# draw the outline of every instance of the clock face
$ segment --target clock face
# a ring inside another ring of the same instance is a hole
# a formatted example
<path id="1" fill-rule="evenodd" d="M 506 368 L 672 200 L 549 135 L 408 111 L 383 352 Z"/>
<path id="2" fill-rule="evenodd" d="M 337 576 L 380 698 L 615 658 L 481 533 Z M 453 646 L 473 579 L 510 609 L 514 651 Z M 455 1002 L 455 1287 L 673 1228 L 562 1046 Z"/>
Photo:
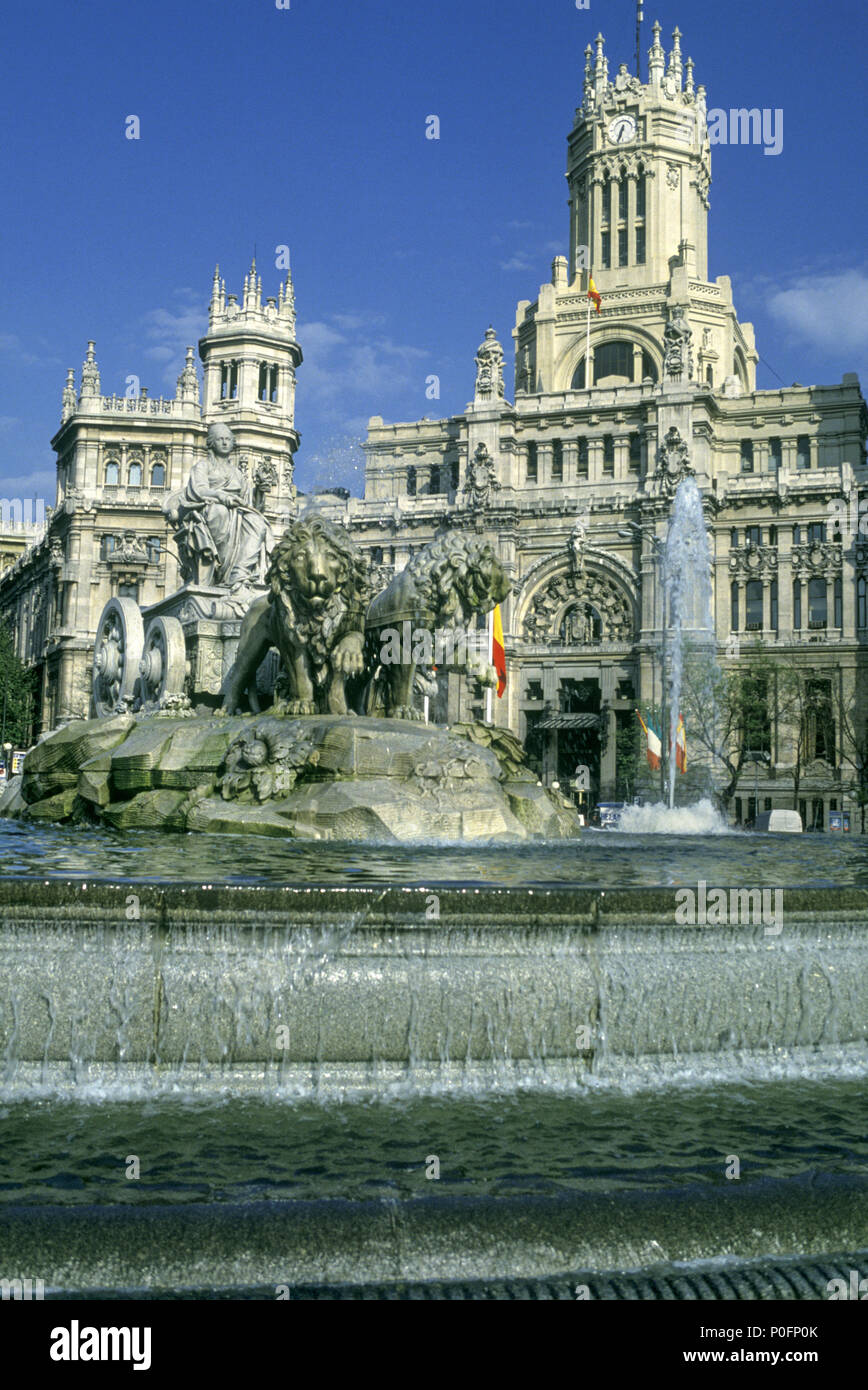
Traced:
<path id="1" fill-rule="evenodd" d="M 608 125 L 608 137 L 611 142 L 617 144 L 626 144 L 635 138 L 637 131 L 636 117 L 624 114 L 614 118 Z"/>

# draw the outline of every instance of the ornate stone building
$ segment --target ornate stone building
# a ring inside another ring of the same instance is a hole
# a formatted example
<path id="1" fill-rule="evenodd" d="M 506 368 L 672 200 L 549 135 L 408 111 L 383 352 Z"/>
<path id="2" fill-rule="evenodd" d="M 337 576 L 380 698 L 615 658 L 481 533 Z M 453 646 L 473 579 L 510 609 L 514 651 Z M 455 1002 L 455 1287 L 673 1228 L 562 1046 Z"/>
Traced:
<path id="1" fill-rule="evenodd" d="M 65 719 L 90 715 L 94 634 L 104 606 L 112 597 L 132 597 L 141 607 L 157 603 L 180 587 L 179 557 L 164 503 L 183 487 L 196 460 L 204 454 L 208 426 L 219 421 L 231 426 L 250 497 L 278 533 L 294 502 L 293 457 L 300 441 L 294 425 L 295 372 L 303 357 L 295 336 L 295 300 L 290 273 L 274 298 L 262 299 L 262 284 L 254 263 L 245 277 L 240 302 L 214 270 L 208 329 L 198 346 L 204 374 L 203 400 L 191 346 L 173 398 L 151 398 L 145 389 L 132 396 L 103 395 L 93 341 L 89 343 L 78 388 L 71 368 L 62 395 L 61 424 L 51 443 L 57 455 L 57 493 L 44 535 L 5 570 L 0 581 L 0 618 L 12 627 L 19 656 L 38 670 L 35 734 Z"/>
<path id="2" fill-rule="evenodd" d="M 515 588 L 503 611 L 510 684 L 494 716 L 519 734 L 547 778 L 570 778 L 577 763 L 589 763 L 597 796 L 619 794 L 618 729 L 634 721 L 637 702 L 651 709 L 661 703 L 664 628 L 660 557 L 677 482 L 689 472 L 701 488 L 713 555 L 714 610 L 721 662 L 742 659 L 759 641 L 780 664 L 812 674 L 820 692 L 807 732 L 772 726 L 739 790 L 733 816 L 746 819 L 759 807 L 792 805 L 794 761 L 799 761 L 799 794 L 806 823 L 828 824 L 828 812 L 850 806 L 855 749 L 868 730 L 868 538 L 834 520 L 855 515 L 868 487 L 865 402 L 853 373 L 835 385 L 756 390 L 754 330 L 738 318 L 728 277 L 707 278 L 707 227 L 711 165 L 704 88 L 695 84 L 692 60 L 683 61 L 677 29 L 667 61 L 655 24 L 646 83 L 621 69 L 610 81 L 602 37 L 586 54 L 583 99 L 568 137 L 569 244 L 534 300 L 519 302 L 514 330 L 514 391 L 507 398 L 501 348 L 491 328 L 478 351 L 475 396 L 460 416 L 390 425 L 375 415 L 368 426 L 365 496 L 334 507 L 387 574 L 445 526 L 468 526 L 491 534 Z M 469 714 L 474 698 L 456 683 L 447 695 L 451 716 Z M 589 266 L 602 299 L 601 313 L 587 316 Z"/>

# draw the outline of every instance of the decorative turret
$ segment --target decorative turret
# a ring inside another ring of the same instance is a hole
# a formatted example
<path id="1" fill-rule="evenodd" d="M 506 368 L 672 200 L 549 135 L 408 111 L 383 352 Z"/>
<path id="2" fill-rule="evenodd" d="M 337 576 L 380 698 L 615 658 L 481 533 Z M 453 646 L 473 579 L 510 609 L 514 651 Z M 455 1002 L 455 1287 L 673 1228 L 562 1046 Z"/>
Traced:
<path id="1" fill-rule="evenodd" d="M 86 357 L 83 363 L 81 381 L 80 401 L 85 398 L 98 398 L 101 393 L 100 377 L 98 365 L 95 358 L 95 344 L 92 339 L 88 344 Z"/>
<path id="2" fill-rule="evenodd" d="M 608 62 L 604 55 L 604 39 L 602 34 L 598 33 L 595 41 L 596 45 L 596 54 L 594 72 L 595 95 L 598 100 L 603 94 L 608 82 Z"/>
<path id="3" fill-rule="evenodd" d="M 77 400 L 74 369 L 70 367 L 67 371 L 67 377 L 62 396 L 62 402 L 61 423 L 65 423 L 75 412 L 77 405 Z"/>
<path id="4" fill-rule="evenodd" d="M 264 513 L 274 520 L 293 508 L 292 456 L 300 441 L 294 426 L 295 372 L 302 360 L 302 351 L 295 339 L 295 302 L 290 272 L 275 294 L 262 300 L 262 280 L 254 257 L 243 279 L 241 297 L 229 293 L 217 267 L 212 282 L 208 332 L 199 342 L 199 355 L 203 365 L 202 416 L 206 425 L 219 420 L 229 425 L 237 438 L 240 455 L 251 481 L 261 488 Z M 188 349 L 186 366 L 178 379 L 177 400 L 198 400 L 198 385 L 192 352 Z"/>
<path id="5" fill-rule="evenodd" d="M 694 96 L 694 80 L 693 78 L 694 66 L 692 58 L 688 57 L 686 61 L 686 69 L 685 84 L 684 91 L 689 96 Z"/>
<path id="6" fill-rule="evenodd" d="M 682 84 L 682 60 L 680 44 L 681 36 L 680 29 L 676 26 L 672 36 L 673 40 L 673 47 L 670 53 L 667 77 L 671 78 L 680 92 Z"/>
<path id="7" fill-rule="evenodd" d="M 662 81 L 664 73 L 665 54 L 660 41 L 661 25 L 656 19 L 651 29 L 654 37 L 652 45 L 648 51 L 649 63 L 649 84 L 653 86 L 659 85 Z"/>
<path id="8" fill-rule="evenodd" d="M 198 405 L 199 401 L 199 382 L 194 360 L 194 350 L 192 346 L 188 346 L 186 350 L 186 359 L 185 366 L 177 380 L 176 399 Z"/>
<path id="9" fill-rule="evenodd" d="M 589 109 L 593 104 L 594 91 L 592 58 L 593 54 L 593 50 L 590 43 L 586 46 L 585 53 L 585 62 L 583 92 L 583 102 L 585 109 Z"/>

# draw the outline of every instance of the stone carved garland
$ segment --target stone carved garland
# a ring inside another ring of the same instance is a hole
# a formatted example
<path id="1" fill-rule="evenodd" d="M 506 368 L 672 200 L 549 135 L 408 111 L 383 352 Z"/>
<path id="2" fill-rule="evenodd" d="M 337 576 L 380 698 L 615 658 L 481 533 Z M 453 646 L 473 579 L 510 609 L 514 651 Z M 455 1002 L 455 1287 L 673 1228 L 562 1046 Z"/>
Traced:
<path id="1" fill-rule="evenodd" d="M 553 577 L 535 596 L 524 623 L 524 637 L 531 641 L 558 639 L 560 621 L 566 607 L 593 608 L 599 616 L 602 626 L 601 643 L 631 641 L 635 633 L 630 599 L 614 581 L 599 573 L 585 570 L 568 576 L 562 573 Z M 594 640 L 586 635 L 576 640 Z"/>
<path id="2" fill-rule="evenodd" d="M 828 542 L 812 542 L 793 547 L 792 556 L 792 571 L 794 576 L 808 578 L 834 575 L 842 570 L 843 558 L 841 545 Z"/>
<path id="3" fill-rule="evenodd" d="M 227 752 L 224 772 L 218 786 L 224 800 L 266 801 L 288 795 L 303 770 L 317 763 L 320 754 L 312 743 L 302 737 L 294 727 L 284 730 L 272 724 L 257 725 L 236 739 Z"/>

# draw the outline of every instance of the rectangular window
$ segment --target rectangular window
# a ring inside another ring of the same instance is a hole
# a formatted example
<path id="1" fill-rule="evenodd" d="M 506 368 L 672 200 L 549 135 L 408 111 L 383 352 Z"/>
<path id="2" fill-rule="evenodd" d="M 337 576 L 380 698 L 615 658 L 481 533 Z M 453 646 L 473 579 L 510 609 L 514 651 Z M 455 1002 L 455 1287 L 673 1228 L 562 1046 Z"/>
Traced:
<path id="1" fill-rule="evenodd" d="M 843 628 L 843 600 L 842 579 L 839 577 L 834 580 L 834 626 L 838 629 Z"/>
<path id="2" fill-rule="evenodd" d="M 619 183 L 619 191 L 618 212 L 619 220 L 625 220 L 627 217 L 628 203 L 628 187 L 626 178 L 622 178 Z"/>
<path id="3" fill-rule="evenodd" d="M 636 473 L 640 472 L 641 456 L 641 435 L 637 432 L 632 432 L 629 438 L 629 463 L 630 471 Z"/>
<path id="4" fill-rule="evenodd" d="M 793 624 L 794 630 L 800 630 L 802 626 L 801 583 L 798 579 L 793 582 Z"/>
<path id="5" fill-rule="evenodd" d="M 611 268 L 611 236 L 610 231 L 606 230 L 601 232 L 601 256 L 602 268 L 607 269 Z"/>
<path id="6" fill-rule="evenodd" d="M 619 267 L 627 266 L 628 262 L 627 243 L 627 229 L 622 227 L 618 232 L 618 245 Z"/>
<path id="7" fill-rule="evenodd" d="M 580 439 L 578 442 L 578 477 L 587 479 L 589 475 L 589 456 L 588 443 L 586 439 Z"/>
<path id="8" fill-rule="evenodd" d="M 644 175 L 637 178 L 636 189 L 636 214 L 637 218 L 644 218 L 646 214 L 646 203 L 645 178 Z"/>
<path id="9" fill-rule="evenodd" d="M 608 434 L 604 436 L 603 445 L 603 466 L 604 472 L 610 475 L 614 475 L 614 464 L 615 460 L 614 439 L 612 435 Z"/>
<path id="10" fill-rule="evenodd" d="M 563 448 L 561 440 L 557 439 L 552 443 L 552 460 L 551 473 L 552 481 L 563 481 Z"/>
<path id="11" fill-rule="evenodd" d="M 731 528 L 730 537 L 730 544 L 733 549 L 739 545 L 739 533 L 738 528 Z"/>
<path id="12" fill-rule="evenodd" d="M 808 544 L 821 543 L 826 541 L 826 523 L 818 522 L 808 524 Z"/>
<path id="13" fill-rule="evenodd" d="M 739 632 L 739 591 L 738 584 L 734 582 L 731 585 L 731 615 L 730 628 L 731 632 Z"/>
<path id="14" fill-rule="evenodd" d="M 635 231 L 636 261 L 637 265 L 644 265 L 646 260 L 646 244 L 645 229 L 644 225 L 637 225 Z"/>
<path id="15" fill-rule="evenodd" d="M 526 481 L 531 482 L 537 482 L 538 476 L 538 454 L 536 442 L 530 442 L 527 446 L 526 477 Z"/>
<path id="16" fill-rule="evenodd" d="M 778 632 L 779 623 L 778 616 L 778 580 L 772 580 L 770 586 L 770 617 L 771 629 L 774 633 Z"/>
<path id="17" fill-rule="evenodd" d="M 750 526 L 746 528 L 745 536 L 746 542 L 749 545 L 761 546 L 762 541 L 762 530 L 760 526 Z"/>
<path id="18" fill-rule="evenodd" d="M 810 468 L 810 438 L 804 434 L 797 437 L 797 456 L 796 463 L 797 469 L 806 470 Z"/>
<path id="19" fill-rule="evenodd" d="M 161 540 L 157 537 L 149 537 L 147 543 L 147 551 L 149 563 L 158 564 L 160 560 L 161 552 Z"/>
<path id="20" fill-rule="evenodd" d="M 801 527 L 798 523 L 793 526 L 793 545 L 797 546 L 801 544 L 802 536 Z"/>
<path id="21" fill-rule="evenodd" d="M 749 439 L 742 439 L 740 445 L 741 473 L 752 473 L 754 470 L 754 463 L 753 442 Z"/>
<path id="22" fill-rule="evenodd" d="M 780 437 L 772 437 L 769 441 L 769 471 L 777 471 L 781 469 L 782 465 L 782 443 Z"/>

